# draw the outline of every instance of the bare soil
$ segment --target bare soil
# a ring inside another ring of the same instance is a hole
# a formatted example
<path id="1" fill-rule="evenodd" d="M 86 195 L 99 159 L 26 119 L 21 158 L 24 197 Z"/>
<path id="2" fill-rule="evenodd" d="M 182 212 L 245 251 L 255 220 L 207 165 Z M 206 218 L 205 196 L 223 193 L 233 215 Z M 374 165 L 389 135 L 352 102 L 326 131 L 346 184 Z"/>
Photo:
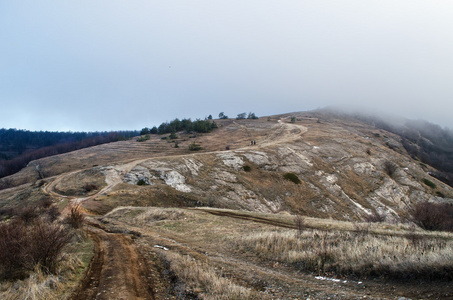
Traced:
<path id="1" fill-rule="evenodd" d="M 153 285 L 153 275 L 148 263 L 140 254 L 131 238 L 122 234 L 112 233 L 108 233 L 99 228 L 89 227 L 90 235 L 95 243 L 95 253 L 85 277 L 72 299 L 76 300 L 89 299 L 156 299 Z"/>

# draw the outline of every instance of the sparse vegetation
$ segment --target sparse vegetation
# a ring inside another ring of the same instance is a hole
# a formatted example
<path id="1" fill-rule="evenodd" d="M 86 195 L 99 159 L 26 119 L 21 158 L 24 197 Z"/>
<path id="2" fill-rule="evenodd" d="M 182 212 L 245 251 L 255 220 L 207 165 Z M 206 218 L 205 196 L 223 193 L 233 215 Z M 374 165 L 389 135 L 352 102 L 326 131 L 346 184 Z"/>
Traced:
<path id="1" fill-rule="evenodd" d="M 197 151 L 202 150 L 202 149 L 201 145 L 197 144 L 194 142 L 189 145 L 189 150 L 192 151 Z"/>
<path id="2" fill-rule="evenodd" d="M 213 267 L 204 262 L 199 261 L 192 257 L 187 255 L 182 255 L 175 252 L 162 253 L 162 258 L 168 262 L 171 273 L 183 286 L 179 286 L 179 290 L 175 291 L 182 299 L 189 294 L 198 298 L 205 299 L 266 299 L 266 295 L 261 295 L 245 287 L 238 285 L 220 273 Z"/>
<path id="3" fill-rule="evenodd" d="M 148 140 L 150 140 L 150 135 L 148 134 L 141 136 L 139 138 L 138 137 L 136 141 L 139 142 L 144 142 Z"/>
<path id="4" fill-rule="evenodd" d="M 264 259 L 274 260 L 290 264 L 295 268 L 307 272 L 313 272 L 319 274 L 335 274 L 336 276 L 347 275 L 369 277 L 410 278 L 439 279 L 453 279 L 453 243 L 449 240 L 423 238 L 420 242 L 415 244 L 404 237 L 365 235 L 349 232 L 336 232 L 304 231 L 301 235 L 292 231 L 283 230 L 281 231 L 262 232 L 243 237 L 237 240 L 236 245 L 243 251 L 249 251 Z"/>
<path id="5" fill-rule="evenodd" d="M 301 181 L 297 175 L 293 173 L 286 173 L 283 175 L 284 179 L 288 180 L 296 184 L 300 184 L 301 182 Z"/>

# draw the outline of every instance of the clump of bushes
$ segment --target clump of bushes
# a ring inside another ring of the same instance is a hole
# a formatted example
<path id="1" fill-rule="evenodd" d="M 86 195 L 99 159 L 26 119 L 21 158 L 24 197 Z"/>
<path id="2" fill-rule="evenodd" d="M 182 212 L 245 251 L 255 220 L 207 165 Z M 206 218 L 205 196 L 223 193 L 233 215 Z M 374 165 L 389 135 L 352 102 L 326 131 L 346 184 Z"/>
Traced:
<path id="1" fill-rule="evenodd" d="M 38 268 L 46 274 L 55 273 L 63 253 L 64 248 L 70 243 L 73 234 L 69 228 L 57 223 L 48 222 L 42 219 L 38 219 L 28 225 L 18 218 L 11 222 L 0 224 L 0 277 L 5 279 L 24 278 L 31 272 Z"/>
<path id="2" fill-rule="evenodd" d="M 142 178 L 137 181 L 137 185 L 141 186 L 148 185 L 147 181 L 144 179 Z"/>
<path id="3" fill-rule="evenodd" d="M 66 219 L 66 221 L 72 228 L 76 228 L 77 229 L 82 227 L 84 223 L 85 219 L 85 217 L 82 211 L 81 210 L 80 205 L 76 205 L 71 207 L 70 212 Z"/>
<path id="4" fill-rule="evenodd" d="M 436 231 L 436 230 L 445 231 L 453 231 L 453 205 L 444 203 L 440 204 L 433 203 L 427 202 L 418 202 L 415 206 L 412 212 L 412 217 L 414 222 L 418 225 L 424 229 Z"/>
<path id="5" fill-rule="evenodd" d="M 151 135 L 147 134 L 143 136 L 141 136 L 135 141 L 139 142 L 143 142 L 149 140 L 150 140 L 150 136 Z"/>
<path id="6" fill-rule="evenodd" d="M 84 188 L 86 192 L 90 192 L 94 190 L 97 190 L 98 188 L 96 184 L 90 183 L 86 183 L 83 188 Z"/>
<path id="7" fill-rule="evenodd" d="M 296 174 L 288 172 L 283 175 L 284 179 L 288 180 L 296 184 L 300 184 L 301 182 L 301 181 Z"/>
<path id="8" fill-rule="evenodd" d="M 202 150 L 202 149 L 201 145 L 195 143 L 191 143 L 189 146 L 189 150 L 192 151 L 197 151 Z"/>
<path id="9" fill-rule="evenodd" d="M 431 181 L 428 179 L 425 178 L 421 181 L 423 181 L 423 183 L 431 188 L 434 188 L 432 189 L 436 188 L 436 184 Z"/>

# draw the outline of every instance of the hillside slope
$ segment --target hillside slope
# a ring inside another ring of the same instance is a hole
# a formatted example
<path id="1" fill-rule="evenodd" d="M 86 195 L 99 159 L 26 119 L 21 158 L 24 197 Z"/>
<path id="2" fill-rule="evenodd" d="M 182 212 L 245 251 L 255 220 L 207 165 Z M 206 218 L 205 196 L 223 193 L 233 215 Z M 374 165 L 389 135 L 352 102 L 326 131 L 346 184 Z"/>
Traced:
<path id="1" fill-rule="evenodd" d="M 94 242 L 94 256 L 77 288 L 65 291 L 65 298 L 80 299 L 108 299 L 110 295 L 148 299 L 292 299 L 299 298 L 326 299 L 394 299 L 402 296 L 413 298 L 451 298 L 453 268 L 451 259 L 453 235 L 449 233 L 426 232 L 409 224 L 410 209 L 419 201 L 452 202 L 453 188 L 429 176 L 435 170 L 411 158 L 404 149 L 399 136 L 360 122 L 323 113 L 294 113 L 255 120 L 218 120 L 219 128 L 209 134 L 198 135 L 178 133 L 178 147 L 165 136 L 153 136 L 143 143 L 132 140 L 103 145 L 34 161 L 25 169 L 7 179 L 18 186 L 0 191 L 0 209 L 22 205 L 50 198 L 65 216 L 72 205 L 79 204 L 88 217 L 84 228 Z M 384 217 L 386 222 L 372 224 L 359 222 L 377 216 Z M 36 165 L 50 177 L 37 181 Z M 191 143 L 201 144 L 202 150 L 194 152 L 188 149 Z M 1 293 L 15 293 L 12 289 L 2 288 Z"/>
<path id="2" fill-rule="evenodd" d="M 9 179 L 27 181 L 33 180 L 35 164 L 52 175 L 62 174 L 45 190 L 66 196 L 79 196 L 84 194 L 84 185 L 91 180 L 98 182 L 98 189 L 104 188 L 102 193 L 91 192 L 86 195 L 93 195 L 85 203 L 86 208 L 97 213 L 105 213 L 117 206 L 133 205 L 148 206 L 208 206 L 264 212 L 286 212 L 318 217 L 345 220 L 357 220 L 376 213 L 384 215 L 388 221 L 405 219 L 411 206 L 418 201 L 436 201 L 451 202 L 453 197 L 452 188 L 430 176 L 428 167 L 412 159 L 401 144 L 399 136 L 359 122 L 337 118 L 326 114 L 297 113 L 258 120 L 228 120 L 219 122 L 220 128 L 212 133 L 195 137 L 179 134 L 179 148 L 174 148 L 174 144 L 157 136 L 146 142 L 126 141 L 99 146 L 32 162 L 29 167 Z M 195 153 L 188 150 L 188 145 L 193 142 L 201 144 L 204 150 Z M 284 178 L 287 173 L 295 174 L 301 182 L 297 184 Z M 296 117 L 295 123 L 290 123 L 290 117 Z M 427 181 L 434 183 L 435 187 L 426 185 Z M 250 140 L 255 140 L 257 145 L 250 145 Z"/>

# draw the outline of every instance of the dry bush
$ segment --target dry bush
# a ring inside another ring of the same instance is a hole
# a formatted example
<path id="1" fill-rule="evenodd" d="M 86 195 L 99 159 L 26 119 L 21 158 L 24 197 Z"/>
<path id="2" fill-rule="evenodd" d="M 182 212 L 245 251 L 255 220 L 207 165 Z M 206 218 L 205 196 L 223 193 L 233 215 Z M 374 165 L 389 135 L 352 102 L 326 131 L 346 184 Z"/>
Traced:
<path id="1" fill-rule="evenodd" d="M 391 177 L 394 175 L 397 169 L 397 167 L 395 163 L 389 161 L 385 161 L 383 167 L 385 173 Z"/>
<path id="2" fill-rule="evenodd" d="M 72 235 L 70 231 L 61 225 L 54 223 L 47 223 L 39 219 L 31 224 L 27 224 L 20 220 L 17 220 L 7 224 L 0 224 L 0 255 L 0 268 L 3 278 L 19 278 L 27 276 L 27 274 L 37 268 L 46 273 L 55 273 L 58 264 L 64 248 L 67 246 L 71 239 Z"/>
<path id="3" fill-rule="evenodd" d="M 94 190 L 97 190 L 98 188 L 99 187 L 95 184 L 91 183 L 86 183 L 83 187 L 83 188 L 86 192 L 90 192 Z"/>
<path id="4" fill-rule="evenodd" d="M 310 272 L 324 273 L 333 273 L 339 275 L 347 275 L 377 277 L 384 276 L 394 278 L 408 278 L 441 279 L 449 280 L 453 279 L 453 244 L 452 240 L 422 238 L 419 242 L 415 243 L 403 236 L 381 236 L 357 234 L 353 232 L 335 232 L 305 231 L 301 236 L 293 231 L 285 230 L 276 232 L 263 232 L 243 237 L 237 240 L 235 245 L 241 251 L 254 253 L 265 260 L 275 260 L 290 264 L 295 268 Z"/>
<path id="5" fill-rule="evenodd" d="M 80 208 L 80 205 L 75 205 L 70 208 L 70 212 L 68 216 L 66 218 L 66 222 L 72 227 L 76 229 L 80 228 L 83 226 L 85 219 L 85 217 L 83 213 Z"/>
<path id="6" fill-rule="evenodd" d="M 183 286 L 178 289 L 183 289 L 180 294 L 193 294 L 194 290 L 198 294 L 198 298 L 205 299 L 262 299 L 266 295 L 261 295 L 249 289 L 239 285 L 224 277 L 213 268 L 206 263 L 198 261 L 190 256 L 171 252 L 165 252 L 163 255 L 166 261 L 169 262 L 169 267 L 174 276 L 178 280 L 182 281 Z"/>
<path id="7" fill-rule="evenodd" d="M 418 225 L 424 229 L 429 230 L 453 231 L 453 205 L 447 204 L 438 204 L 426 202 L 418 202 L 412 211 L 412 217 L 414 222 Z"/>
<path id="8" fill-rule="evenodd" d="M 65 255 L 65 259 L 59 267 L 59 274 L 57 275 L 43 273 L 38 267 L 34 271 L 29 277 L 22 280 L 0 282 L 0 299 L 8 300 L 27 299 L 68 299 L 72 291 L 73 284 L 70 282 L 76 282 L 78 273 L 77 269 L 83 267 L 83 263 L 73 255 Z"/>
<path id="9" fill-rule="evenodd" d="M 295 218 L 294 216 L 294 222 L 296 226 L 298 233 L 301 235 L 305 229 L 306 225 L 305 222 L 305 218 L 303 216 L 299 215 L 298 214 Z"/>

